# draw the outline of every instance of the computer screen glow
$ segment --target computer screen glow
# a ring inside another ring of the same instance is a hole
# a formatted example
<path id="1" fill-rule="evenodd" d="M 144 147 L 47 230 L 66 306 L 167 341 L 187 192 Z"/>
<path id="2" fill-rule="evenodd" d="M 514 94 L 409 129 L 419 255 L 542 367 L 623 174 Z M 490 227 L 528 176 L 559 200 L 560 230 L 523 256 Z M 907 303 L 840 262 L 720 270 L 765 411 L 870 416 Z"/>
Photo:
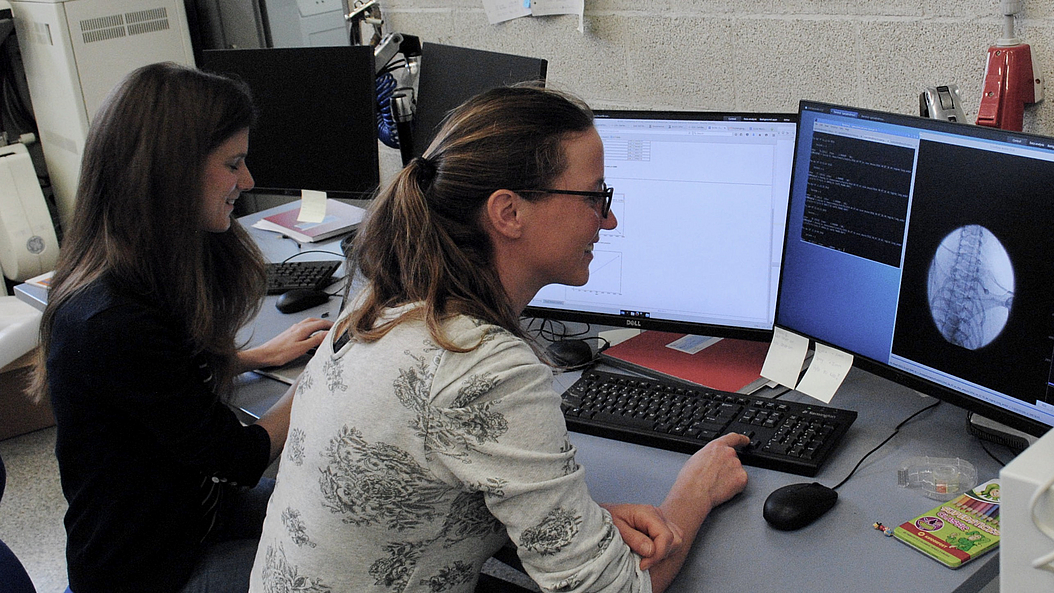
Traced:
<path id="1" fill-rule="evenodd" d="M 1040 435 L 1054 423 L 1054 392 L 1051 388 L 1052 318 L 1054 311 L 1054 234 L 1049 229 L 1054 216 L 1054 139 L 981 127 L 802 101 L 777 320 L 779 326 L 853 353 L 862 366 L 1021 430 Z"/>
<path id="2" fill-rule="evenodd" d="M 605 147 L 605 179 L 615 190 L 611 210 L 619 220 L 616 229 L 601 232 L 590 268 L 590 280 L 583 286 L 548 285 L 539 292 L 526 311 L 532 316 L 731 337 L 766 337 L 773 327 L 797 116 L 793 114 L 755 114 L 600 111 L 594 121 Z"/>

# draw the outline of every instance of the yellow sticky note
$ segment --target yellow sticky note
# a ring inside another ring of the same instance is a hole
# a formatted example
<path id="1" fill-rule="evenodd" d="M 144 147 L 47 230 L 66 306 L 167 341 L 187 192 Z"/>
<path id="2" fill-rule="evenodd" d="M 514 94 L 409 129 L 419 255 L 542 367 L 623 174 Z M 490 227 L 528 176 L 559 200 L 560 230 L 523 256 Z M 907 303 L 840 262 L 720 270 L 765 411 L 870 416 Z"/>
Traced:
<path id="1" fill-rule="evenodd" d="M 796 389 L 801 392 L 825 403 L 830 403 L 836 391 L 841 384 L 851 368 L 854 356 L 817 342 L 815 346 L 815 352 L 809 367 Z"/>
<path id="2" fill-rule="evenodd" d="M 809 339 L 781 328 L 777 326 L 774 330 L 773 338 L 760 375 L 765 378 L 790 388 L 794 388 L 798 381 L 801 369 L 808 351 Z"/>
<path id="3" fill-rule="evenodd" d="M 301 207 L 297 218 L 298 222 L 320 223 L 325 219 L 327 207 L 327 196 L 326 192 L 304 189 L 302 192 Z"/>

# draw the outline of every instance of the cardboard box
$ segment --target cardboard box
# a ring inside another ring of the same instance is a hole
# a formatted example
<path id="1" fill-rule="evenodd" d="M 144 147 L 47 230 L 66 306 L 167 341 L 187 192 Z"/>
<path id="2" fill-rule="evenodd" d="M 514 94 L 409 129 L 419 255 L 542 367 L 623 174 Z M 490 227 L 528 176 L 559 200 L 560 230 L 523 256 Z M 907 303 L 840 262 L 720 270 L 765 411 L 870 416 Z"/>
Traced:
<path id="1" fill-rule="evenodd" d="M 55 425 L 53 414 L 49 400 L 37 403 L 26 393 L 30 381 L 37 349 L 34 349 L 6 366 L 0 369 L 0 440 L 6 439 Z"/>

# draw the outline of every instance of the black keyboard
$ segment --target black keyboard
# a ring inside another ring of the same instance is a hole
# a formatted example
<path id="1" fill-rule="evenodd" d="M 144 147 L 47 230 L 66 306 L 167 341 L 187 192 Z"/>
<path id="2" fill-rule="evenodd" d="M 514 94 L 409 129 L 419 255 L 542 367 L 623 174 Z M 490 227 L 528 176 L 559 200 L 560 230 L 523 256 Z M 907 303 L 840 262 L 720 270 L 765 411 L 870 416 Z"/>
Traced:
<path id="1" fill-rule="evenodd" d="M 333 282 L 333 275 L 342 263 L 340 260 L 313 261 L 302 261 L 295 260 L 281 263 L 267 263 L 267 295 L 280 294 L 295 289 L 313 289 L 322 290 Z"/>
<path id="2" fill-rule="evenodd" d="M 563 394 L 564 415 L 569 430 L 681 452 L 693 453 L 710 441 L 722 435 L 734 432 L 748 435 L 752 442 L 738 455 L 744 464 L 813 477 L 839 443 L 857 416 L 857 412 L 824 406 L 763 398 L 699 387 L 688 387 L 678 382 L 653 378 L 641 378 L 592 370 L 584 372 L 582 377 Z"/>

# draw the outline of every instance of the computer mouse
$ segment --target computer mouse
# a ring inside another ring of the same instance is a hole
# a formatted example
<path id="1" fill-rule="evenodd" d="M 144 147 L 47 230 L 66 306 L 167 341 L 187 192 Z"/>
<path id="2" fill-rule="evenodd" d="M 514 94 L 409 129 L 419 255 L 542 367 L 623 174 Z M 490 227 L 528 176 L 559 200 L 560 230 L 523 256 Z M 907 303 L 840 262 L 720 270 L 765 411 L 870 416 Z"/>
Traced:
<path id="1" fill-rule="evenodd" d="M 330 295 L 323 291 L 312 289 L 294 289 L 283 293 L 277 298 L 276 307 L 280 312 L 288 314 L 298 312 L 324 303 L 329 300 Z"/>
<path id="2" fill-rule="evenodd" d="M 769 495 L 764 504 L 763 515 L 766 521 L 774 528 L 786 531 L 796 530 L 806 526 L 825 514 L 835 505 L 838 495 L 836 491 L 814 481 L 813 483 L 797 483 L 778 488 Z"/>
<path id="3" fill-rule="evenodd" d="M 546 349 L 546 353 L 549 359 L 555 364 L 562 367 L 572 368 L 586 365 L 593 360 L 594 356 L 591 346 L 586 341 L 578 339 L 560 340 L 551 343 Z"/>

